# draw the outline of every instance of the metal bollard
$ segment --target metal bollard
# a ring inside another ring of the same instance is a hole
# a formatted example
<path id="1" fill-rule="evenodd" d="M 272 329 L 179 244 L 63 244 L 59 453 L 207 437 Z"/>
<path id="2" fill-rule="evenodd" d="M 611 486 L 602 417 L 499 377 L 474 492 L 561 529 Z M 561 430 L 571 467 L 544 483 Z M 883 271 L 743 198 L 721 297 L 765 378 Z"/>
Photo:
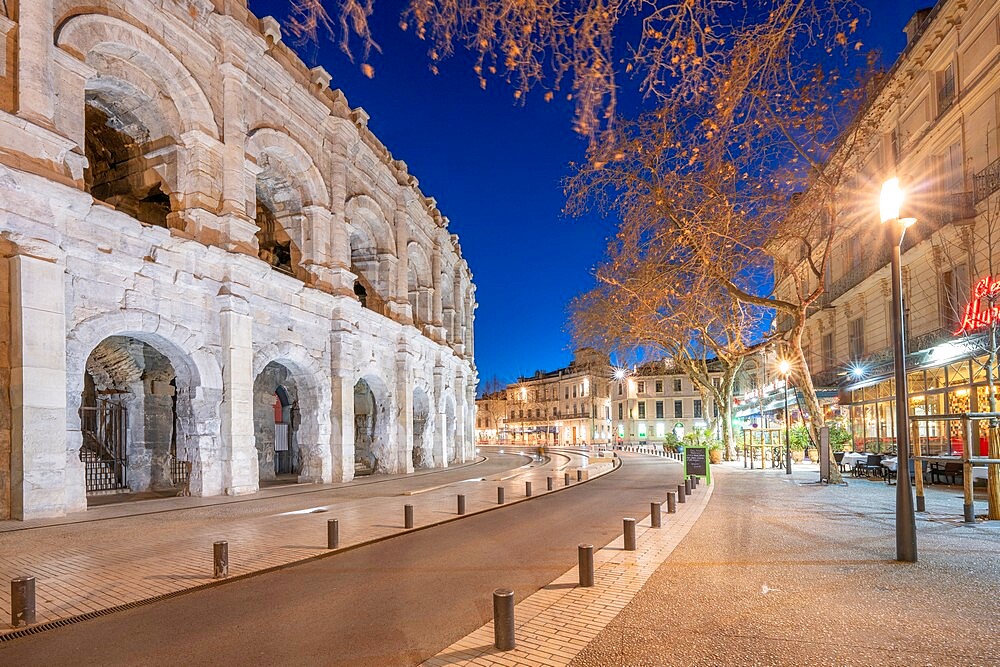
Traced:
<path id="1" fill-rule="evenodd" d="M 410 504 L 406 504 L 404 507 L 404 526 L 406 529 L 410 529 L 414 527 L 414 521 L 413 506 Z"/>
<path id="2" fill-rule="evenodd" d="M 576 471 L 577 481 L 582 481 L 583 477 L 583 475 L 582 470 L 579 469 Z"/>
<path id="3" fill-rule="evenodd" d="M 684 492 L 686 496 L 691 495 L 692 491 L 692 486 L 691 479 L 685 479 L 684 488 Z"/>
<path id="4" fill-rule="evenodd" d="M 685 485 L 681 484 L 678 484 L 677 489 L 677 499 L 679 503 L 686 503 Z"/>
<path id="5" fill-rule="evenodd" d="M 676 504 L 677 496 L 676 492 L 667 492 L 667 509 L 668 513 L 676 513 Z"/>
<path id="6" fill-rule="evenodd" d="M 501 486 L 497 488 L 497 504 L 504 504 L 505 500 L 505 488 Z"/>
<path id="7" fill-rule="evenodd" d="M 11 627 L 16 628 L 34 624 L 36 620 L 35 587 L 35 578 L 31 576 L 22 576 L 11 580 Z"/>
<path id="8" fill-rule="evenodd" d="M 526 481 L 525 484 L 525 496 L 527 497 L 531 497 L 532 495 L 532 482 L 530 481 Z"/>
<path id="9" fill-rule="evenodd" d="M 224 578 L 228 576 L 228 541 L 216 541 L 213 545 L 213 561 L 214 565 L 213 574 L 213 578 Z"/>
<path id="10" fill-rule="evenodd" d="M 464 515 L 466 512 L 466 499 L 464 494 L 459 494 L 457 497 L 457 513 L 460 515 Z"/>
<path id="11" fill-rule="evenodd" d="M 650 502 L 650 519 L 652 528 L 661 528 L 661 507 L 659 503 L 655 502 Z"/>
<path id="12" fill-rule="evenodd" d="M 551 477 L 547 477 L 547 490 L 552 492 L 553 488 L 553 478 Z"/>
<path id="13" fill-rule="evenodd" d="M 696 476 L 692 476 L 693 484 L 693 488 L 695 489 L 699 486 L 700 482 L 700 477 Z"/>
<path id="14" fill-rule="evenodd" d="M 564 482 L 566 486 L 570 485 L 571 481 L 570 480 L 570 475 L 567 471 L 564 476 Z"/>
<path id="15" fill-rule="evenodd" d="M 514 595 L 511 589 L 496 589 L 493 593 L 493 604 L 495 648 L 502 651 L 506 651 L 515 648 L 514 605 Z"/>
<path id="16" fill-rule="evenodd" d="M 339 519 L 329 519 L 327 525 L 328 549 L 335 549 L 339 548 Z"/>
<path id="17" fill-rule="evenodd" d="M 580 587 L 592 587 L 594 584 L 594 572 L 593 545 L 589 544 L 580 544 L 578 547 L 578 561 L 579 583 Z"/>
<path id="18" fill-rule="evenodd" d="M 636 546 L 635 527 L 636 521 L 634 518 L 623 518 L 624 538 L 624 549 L 628 551 L 636 551 Z"/>

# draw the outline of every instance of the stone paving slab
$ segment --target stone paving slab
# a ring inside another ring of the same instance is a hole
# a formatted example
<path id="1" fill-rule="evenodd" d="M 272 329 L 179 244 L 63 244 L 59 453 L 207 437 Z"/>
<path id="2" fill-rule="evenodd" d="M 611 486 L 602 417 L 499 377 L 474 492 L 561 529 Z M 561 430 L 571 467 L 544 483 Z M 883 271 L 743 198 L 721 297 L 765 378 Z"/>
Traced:
<path id="1" fill-rule="evenodd" d="M 77 517 L 9 526 L 0 535 L 0 624 L 0 636 L 11 631 L 7 624 L 10 607 L 9 580 L 19 576 L 35 576 L 38 624 L 106 609 L 212 583 L 212 542 L 225 539 L 229 544 L 229 575 L 239 576 L 331 553 L 326 547 L 327 520 L 338 518 L 341 549 L 404 532 L 404 504 L 414 505 L 415 529 L 457 518 L 457 493 L 466 495 L 467 515 L 497 508 L 497 486 L 504 486 L 507 503 L 524 501 L 524 481 L 532 481 L 534 496 L 546 494 L 546 477 L 554 476 L 555 492 L 565 487 L 563 472 L 585 464 L 580 453 L 556 452 L 551 463 L 533 463 L 512 469 L 506 481 L 481 480 L 480 468 L 470 467 L 456 480 L 443 485 L 435 482 L 441 475 L 398 476 L 374 484 L 372 479 L 308 492 L 268 490 L 255 499 L 200 499 L 180 498 L 101 507 L 88 512 L 90 521 Z M 610 464 L 588 468 L 592 477 L 611 471 Z M 405 489 L 429 489 L 417 495 L 404 495 Z"/>
<path id="2" fill-rule="evenodd" d="M 636 523 L 636 551 L 624 551 L 624 537 L 620 536 L 594 552 L 594 587 L 579 587 L 579 568 L 570 569 L 549 585 L 515 605 L 515 629 L 516 647 L 503 653 L 494 648 L 494 626 L 491 621 L 423 663 L 424 667 L 464 666 L 559 666 L 569 664 L 621 611 L 641 589 L 648 579 L 669 556 L 698 520 L 712 495 L 714 487 L 701 484 L 683 504 L 677 503 L 677 514 L 667 514 L 664 504 L 661 515 L 663 528 L 652 529 L 649 515 Z"/>

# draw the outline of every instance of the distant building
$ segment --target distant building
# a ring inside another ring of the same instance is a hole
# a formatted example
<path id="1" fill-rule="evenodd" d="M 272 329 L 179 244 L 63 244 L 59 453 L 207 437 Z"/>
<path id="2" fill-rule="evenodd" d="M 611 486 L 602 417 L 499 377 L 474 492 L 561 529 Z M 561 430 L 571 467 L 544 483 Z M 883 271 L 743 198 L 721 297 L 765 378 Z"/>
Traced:
<path id="1" fill-rule="evenodd" d="M 667 361 L 654 361 L 639 365 L 619 380 L 613 380 L 611 384 L 612 417 L 615 442 L 632 443 L 662 443 L 669 432 L 680 438 L 696 429 L 715 427 L 720 414 L 719 407 L 713 399 L 703 394 L 698 386 L 684 373 Z M 712 381 L 717 384 L 722 382 L 722 373 L 712 374 Z"/>
<path id="2" fill-rule="evenodd" d="M 611 380 L 611 365 L 607 356 L 588 348 L 582 348 L 576 352 L 573 362 L 568 367 L 549 372 L 538 371 L 530 378 L 522 378 L 505 389 L 502 398 L 494 395 L 477 400 L 476 436 L 479 443 L 550 445 L 574 445 L 606 443 L 611 441 L 611 413 L 609 391 Z"/>

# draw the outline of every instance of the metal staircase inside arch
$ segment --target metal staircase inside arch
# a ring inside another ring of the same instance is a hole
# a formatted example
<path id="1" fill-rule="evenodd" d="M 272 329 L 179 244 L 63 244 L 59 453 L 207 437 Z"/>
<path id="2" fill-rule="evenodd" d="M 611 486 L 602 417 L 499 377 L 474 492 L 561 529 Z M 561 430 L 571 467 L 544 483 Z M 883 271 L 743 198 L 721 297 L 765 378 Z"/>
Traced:
<path id="1" fill-rule="evenodd" d="M 80 453 L 80 459 L 85 465 L 86 492 L 114 491 L 128 489 L 127 472 L 127 410 L 123 404 L 98 397 L 95 406 L 85 406 L 81 408 L 81 426 L 83 441 Z"/>

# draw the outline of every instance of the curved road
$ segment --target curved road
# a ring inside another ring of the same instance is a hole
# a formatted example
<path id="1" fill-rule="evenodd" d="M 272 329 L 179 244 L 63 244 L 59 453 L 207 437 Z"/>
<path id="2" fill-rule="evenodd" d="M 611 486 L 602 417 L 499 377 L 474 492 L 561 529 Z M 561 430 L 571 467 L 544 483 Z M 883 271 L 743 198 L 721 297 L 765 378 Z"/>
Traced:
<path id="1" fill-rule="evenodd" d="M 416 665 L 488 621 L 492 615 L 491 591 L 498 587 L 514 588 L 516 600 L 523 599 L 576 564 L 576 544 L 587 541 L 601 548 L 620 534 L 622 516 L 646 517 L 651 500 L 663 501 L 667 490 L 676 489 L 681 467 L 665 459 L 628 455 L 621 470 L 577 487 L 281 570 L 0 644 L 0 664 L 19 665 L 231 664 Z"/>

